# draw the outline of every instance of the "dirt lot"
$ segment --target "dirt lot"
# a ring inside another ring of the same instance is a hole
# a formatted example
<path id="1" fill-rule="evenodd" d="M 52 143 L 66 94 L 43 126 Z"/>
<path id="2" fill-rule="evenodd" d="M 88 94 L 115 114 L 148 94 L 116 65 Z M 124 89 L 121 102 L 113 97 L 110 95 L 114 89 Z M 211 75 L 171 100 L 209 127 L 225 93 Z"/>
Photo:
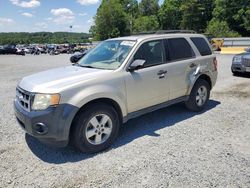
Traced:
<path id="1" fill-rule="evenodd" d="M 70 148 L 55 149 L 42 144 L 24 133 L 17 123 L 13 114 L 12 102 L 15 95 L 15 86 L 23 76 L 43 70 L 64 65 L 69 65 L 69 55 L 51 56 L 47 55 L 33 56 L 0 56 L 0 187 L 137 187 L 250 187 L 250 77 L 233 77 L 230 70 L 232 56 L 224 56 L 218 55 L 219 67 L 219 74 L 218 81 L 212 92 L 211 99 L 206 110 L 200 114 L 187 111 L 181 103 L 143 116 L 130 121 L 123 127 L 116 143 L 107 151 L 94 155 L 81 154 Z"/>

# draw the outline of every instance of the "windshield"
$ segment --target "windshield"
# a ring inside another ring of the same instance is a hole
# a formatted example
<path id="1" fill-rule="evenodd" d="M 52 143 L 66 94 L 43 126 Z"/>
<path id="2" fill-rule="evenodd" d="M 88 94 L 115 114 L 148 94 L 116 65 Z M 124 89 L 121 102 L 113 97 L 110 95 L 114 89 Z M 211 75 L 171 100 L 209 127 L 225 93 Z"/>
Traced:
<path id="1" fill-rule="evenodd" d="M 105 41 L 101 43 L 84 56 L 79 62 L 79 65 L 85 67 L 95 68 L 102 69 L 109 69 L 114 70 L 118 68 L 123 62 L 134 45 L 135 41 L 116 40 L 113 40 L 109 41 Z"/>

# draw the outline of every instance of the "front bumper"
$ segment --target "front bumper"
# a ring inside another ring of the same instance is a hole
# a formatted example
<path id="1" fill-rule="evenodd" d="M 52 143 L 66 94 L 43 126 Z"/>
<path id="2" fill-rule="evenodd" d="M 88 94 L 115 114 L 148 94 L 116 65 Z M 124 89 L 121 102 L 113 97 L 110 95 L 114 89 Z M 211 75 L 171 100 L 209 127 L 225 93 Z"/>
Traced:
<path id="1" fill-rule="evenodd" d="M 78 108 L 68 104 L 61 104 L 56 107 L 49 107 L 48 109 L 39 111 L 33 111 L 29 112 L 23 109 L 15 99 L 14 104 L 15 115 L 20 126 L 30 135 L 37 138 L 39 140 L 46 143 L 57 146 L 67 146 L 68 142 L 70 127 L 73 119 L 75 115 L 78 110 Z"/>
<path id="2" fill-rule="evenodd" d="M 250 67 L 246 67 L 241 64 L 232 64 L 231 68 L 233 72 L 242 72 L 242 73 L 246 72 L 250 72 Z"/>

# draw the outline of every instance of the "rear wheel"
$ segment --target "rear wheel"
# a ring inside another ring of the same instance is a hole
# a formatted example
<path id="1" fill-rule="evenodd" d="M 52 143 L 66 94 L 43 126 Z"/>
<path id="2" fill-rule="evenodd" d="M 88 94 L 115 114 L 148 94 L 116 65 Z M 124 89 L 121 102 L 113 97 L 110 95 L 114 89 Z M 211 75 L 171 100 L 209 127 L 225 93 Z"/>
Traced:
<path id="1" fill-rule="evenodd" d="M 119 117 L 117 113 L 113 107 L 105 104 L 95 104 L 83 109 L 74 121 L 71 133 L 71 141 L 76 148 L 83 152 L 87 152 L 92 153 L 101 151 L 109 147 L 113 142 L 116 138 L 118 134 L 120 125 Z"/>
<path id="2" fill-rule="evenodd" d="M 207 81 L 203 80 L 204 79 L 201 79 L 197 80 L 190 94 L 188 101 L 185 102 L 186 107 L 191 110 L 194 111 L 199 111 L 203 110 L 209 99 L 210 95 L 210 86 Z"/>

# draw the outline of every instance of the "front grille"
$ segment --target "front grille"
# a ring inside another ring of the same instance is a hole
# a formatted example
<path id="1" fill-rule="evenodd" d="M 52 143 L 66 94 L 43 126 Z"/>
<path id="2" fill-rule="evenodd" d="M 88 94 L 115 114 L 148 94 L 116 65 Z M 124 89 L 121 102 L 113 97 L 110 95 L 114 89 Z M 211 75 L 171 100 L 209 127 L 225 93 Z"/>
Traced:
<path id="1" fill-rule="evenodd" d="M 242 61 L 244 66 L 249 67 L 250 67 L 250 58 L 243 58 Z"/>
<path id="2" fill-rule="evenodd" d="M 21 106 L 21 107 L 27 111 L 30 111 L 31 107 L 30 108 L 31 102 L 31 93 L 30 93 L 19 88 L 17 88 L 16 91 L 16 99 Z"/>

